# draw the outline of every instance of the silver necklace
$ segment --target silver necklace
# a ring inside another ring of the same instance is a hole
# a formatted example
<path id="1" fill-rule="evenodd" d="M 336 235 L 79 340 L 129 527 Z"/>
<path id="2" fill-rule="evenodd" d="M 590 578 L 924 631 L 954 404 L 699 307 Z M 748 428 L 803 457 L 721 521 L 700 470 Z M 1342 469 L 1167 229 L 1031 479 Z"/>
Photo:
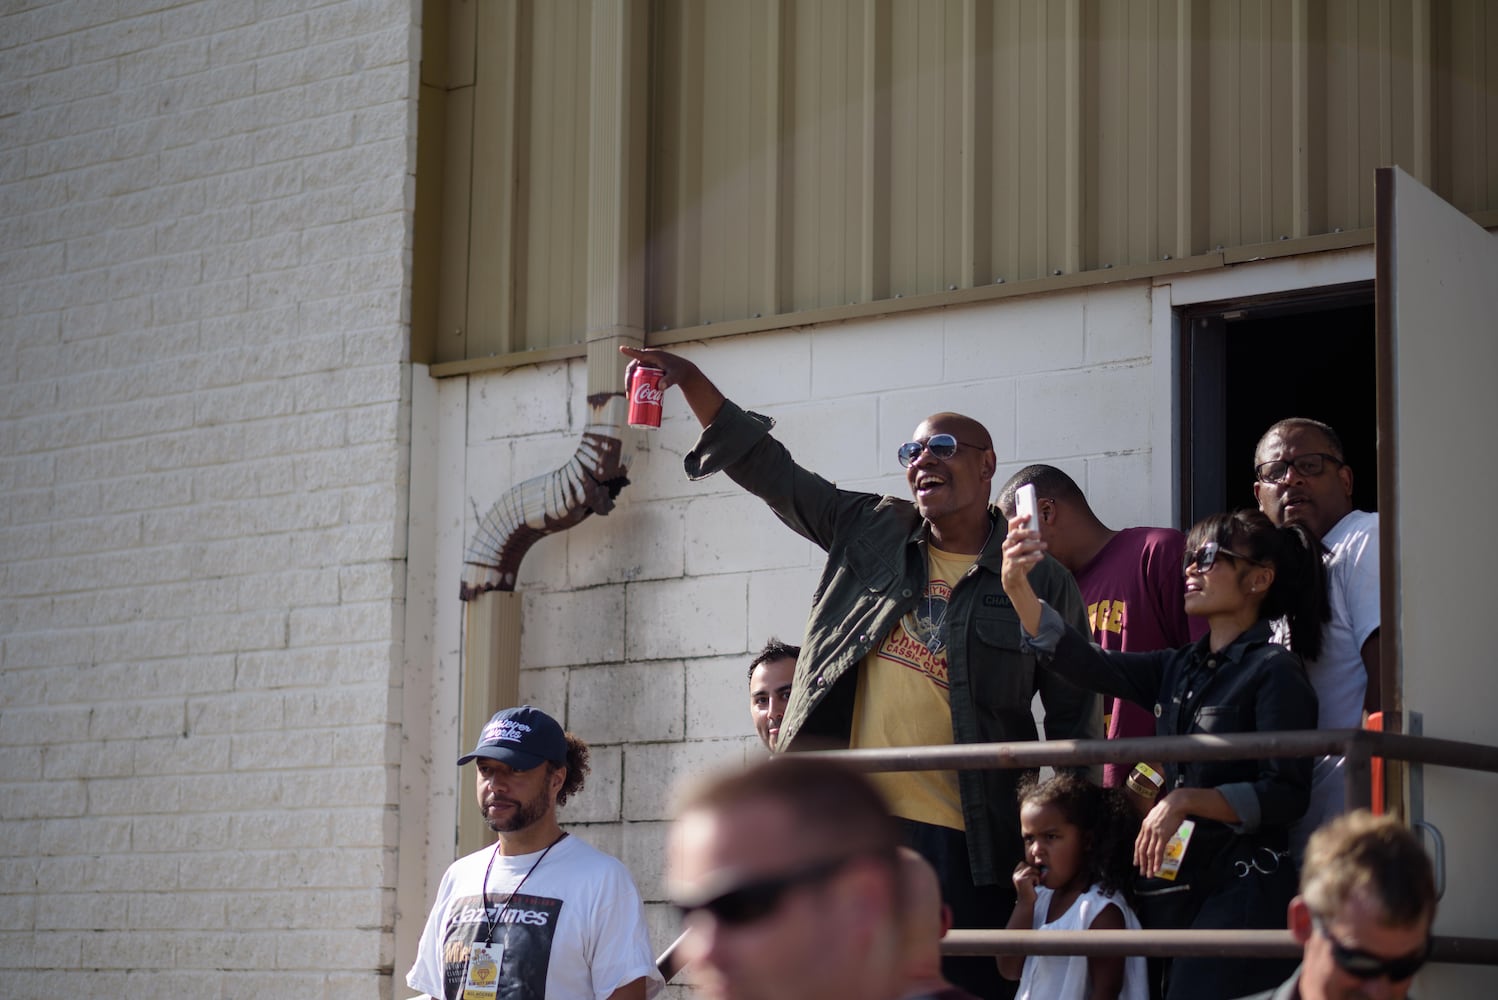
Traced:
<path id="1" fill-rule="evenodd" d="M 946 647 L 944 624 L 950 605 L 950 586 L 948 599 L 943 602 L 940 615 L 933 619 L 932 614 L 934 603 L 931 591 L 931 582 L 928 580 L 924 602 L 924 615 L 916 616 L 915 624 L 919 635 L 925 636 L 920 640 L 932 656 L 939 655 Z M 982 555 L 992 537 L 995 523 L 991 518 L 989 530 L 975 560 Z"/>
<path id="2" fill-rule="evenodd" d="M 922 642 L 932 656 L 939 655 L 947 645 L 944 638 L 943 625 L 951 601 L 944 602 L 939 616 L 933 620 L 931 616 L 933 601 L 929 591 L 924 599 L 925 607 L 925 615 L 917 617 L 917 627 L 926 635 Z"/>

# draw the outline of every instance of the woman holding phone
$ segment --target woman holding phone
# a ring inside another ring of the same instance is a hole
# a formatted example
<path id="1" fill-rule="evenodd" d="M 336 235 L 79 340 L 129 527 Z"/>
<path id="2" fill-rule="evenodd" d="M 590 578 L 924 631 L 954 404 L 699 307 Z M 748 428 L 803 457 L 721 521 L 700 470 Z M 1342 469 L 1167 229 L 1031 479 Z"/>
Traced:
<path id="1" fill-rule="evenodd" d="M 1189 531 L 1185 559 L 1185 611 L 1208 620 L 1210 632 L 1195 644 L 1146 654 L 1103 651 L 1065 623 L 1036 597 L 1027 575 L 1041 560 L 1045 547 L 1022 514 L 1009 521 L 1001 579 L 1022 625 L 1030 649 L 1041 654 L 1044 665 L 1081 687 L 1127 700 L 1155 713 L 1158 735 L 1316 729 L 1318 705 L 1299 656 L 1271 641 L 1270 620 L 1287 617 L 1295 649 L 1314 658 L 1327 612 L 1323 567 L 1316 539 L 1298 524 L 1278 529 L 1257 509 L 1206 517 Z M 1288 849 L 1289 826 L 1307 810 L 1313 765 L 1308 757 L 1166 763 L 1162 789 L 1141 824 L 1133 855 L 1140 874 L 1140 917 L 1146 928 L 1281 929 L 1298 880 Z M 1261 959 L 1181 958 L 1164 967 L 1166 1000 L 1236 996 L 1272 987 L 1288 976 L 1295 964 Z"/>

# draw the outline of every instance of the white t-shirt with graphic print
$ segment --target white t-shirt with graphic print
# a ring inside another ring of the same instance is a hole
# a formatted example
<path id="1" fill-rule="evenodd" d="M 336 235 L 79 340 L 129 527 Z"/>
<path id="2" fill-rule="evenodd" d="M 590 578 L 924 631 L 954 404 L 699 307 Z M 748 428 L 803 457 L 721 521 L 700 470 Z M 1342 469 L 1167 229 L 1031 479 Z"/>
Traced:
<path id="1" fill-rule="evenodd" d="M 488 939 L 502 947 L 498 1000 L 603 1000 L 620 987 L 645 976 L 649 998 L 663 987 L 650 947 L 640 895 L 623 863 L 568 834 L 542 858 L 542 852 L 506 857 L 489 847 L 455 861 L 444 875 L 420 941 L 417 959 L 406 980 L 411 988 L 441 1000 L 456 1000 L 461 994 L 471 943 Z M 486 907 L 482 906 L 480 885 L 491 862 Z"/>

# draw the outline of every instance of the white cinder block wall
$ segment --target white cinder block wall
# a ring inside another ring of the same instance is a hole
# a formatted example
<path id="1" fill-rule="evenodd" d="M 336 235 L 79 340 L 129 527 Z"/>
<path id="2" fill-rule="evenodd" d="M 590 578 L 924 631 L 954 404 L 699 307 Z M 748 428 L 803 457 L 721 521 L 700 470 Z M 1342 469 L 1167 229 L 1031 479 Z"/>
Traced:
<path id="1" fill-rule="evenodd" d="M 723 475 L 691 484 L 681 465 L 699 430 L 677 393 L 671 392 L 660 432 L 637 432 L 630 480 L 614 512 L 537 543 L 523 564 L 517 589 L 524 594 L 521 698 L 549 708 L 595 747 L 591 784 L 563 816 L 576 832 L 625 858 L 648 903 L 657 950 L 674 938 L 675 922 L 662 888 L 663 844 L 675 784 L 712 768 L 739 764 L 758 755 L 747 712 L 745 665 L 770 634 L 797 643 L 823 560 L 821 550 L 801 539 Z M 734 401 L 775 417 L 778 435 L 804 465 L 849 488 L 908 495 L 894 452 L 928 413 L 949 408 L 983 419 L 993 435 L 1000 463 L 996 484 L 1030 461 L 1052 461 L 1074 474 L 1107 524 L 1170 523 L 1169 494 L 1153 487 L 1152 461 L 1169 462 L 1171 400 L 1157 389 L 1151 284 L 1146 281 L 828 326 L 726 339 L 681 346 Z M 586 419 L 584 366 L 580 360 L 444 381 L 443 404 L 464 409 L 465 419 L 445 416 L 453 432 L 466 435 L 462 472 L 439 481 L 438 561 L 455 574 L 475 520 L 509 485 L 554 469 L 571 455 Z M 456 657 L 460 611 L 452 607 L 458 577 L 436 581 L 439 641 Z M 433 753 L 453 752 L 455 740 L 443 733 Z M 457 791 L 457 808 L 472 808 L 466 782 Z M 453 780 L 439 767 L 433 782 Z"/>
<path id="2" fill-rule="evenodd" d="M 406 311 L 415 109 L 416 1 L 114 0 L 104 3 L 6 3 L 0 11 L 0 902 L 0 996 L 22 998 L 67 996 L 388 997 L 393 937 L 409 404 Z"/>

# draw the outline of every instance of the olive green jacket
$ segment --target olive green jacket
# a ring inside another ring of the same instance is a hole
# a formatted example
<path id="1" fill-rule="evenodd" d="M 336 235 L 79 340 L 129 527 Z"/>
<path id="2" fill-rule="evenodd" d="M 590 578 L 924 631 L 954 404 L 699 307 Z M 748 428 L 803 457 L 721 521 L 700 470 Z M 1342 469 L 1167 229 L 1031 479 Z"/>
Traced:
<path id="1" fill-rule="evenodd" d="M 727 402 L 684 461 L 688 476 L 698 480 L 722 469 L 742 487 L 764 500 L 786 525 L 823 548 L 829 555 L 814 599 L 779 740 L 781 750 L 846 748 L 851 727 L 856 668 L 925 593 L 928 525 L 909 500 L 843 490 L 795 464 L 788 451 L 769 434 L 771 420 Z M 1038 667 L 1035 655 L 1022 652 L 1019 621 L 1000 583 L 1004 521 L 994 507 L 995 530 L 975 564 L 953 588 L 946 614 L 949 693 L 955 744 L 1036 740 L 1038 736 L 1031 705 L 1037 691 L 1044 707 L 1046 736 L 1057 739 L 1102 738 L 1101 699 Z M 1022 859 L 1015 794 L 1019 770 L 967 770 L 958 775 L 974 884 L 1009 886 L 1014 865 Z M 1081 631 L 1087 631 L 1084 606 L 1073 577 L 1049 556 L 1030 575 L 1036 593 Z"/>

